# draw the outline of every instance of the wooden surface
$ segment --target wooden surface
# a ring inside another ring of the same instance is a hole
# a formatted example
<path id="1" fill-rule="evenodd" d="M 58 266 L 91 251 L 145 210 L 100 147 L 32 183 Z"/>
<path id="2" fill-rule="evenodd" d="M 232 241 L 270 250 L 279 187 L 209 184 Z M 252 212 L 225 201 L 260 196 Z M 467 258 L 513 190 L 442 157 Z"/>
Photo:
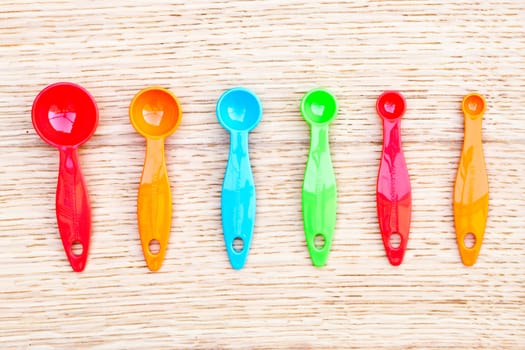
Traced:
<path id="1" fill-rule="evenodd" d="M 5 349 L 82 349 L 261 348 L 469 349 L 525 349 L 525 179 L 525 4 L 521 1 L 295 1 L 63 1 L 6 0 L 0 6 L 0 177 L 0 348 Z M 30 108 L 35 95 L 49 83 L 66 80 L 82 84 L 97 98 L 101 122 L 93 138 L 79 152 L 91 198 L 93 212 L 92 249 L 85 273 L 73 274 L 66 260 L 56 228 L 54 202 L 58 153 L 38 138 L 31 125 Z M 136 194 L 146 144 L 130 125 L 126 110 L 133 95 L 148 84 L 168 87 L 179 97 L 185 112 L 179 130 L 167 140 L 167 158 L 174 205 L 172 232 L 166 260 L 160 273 L 150 273 L 145 266 L 137 234 Z M 262 122 L 249 138 L 258 198 L 256 228 L 248 264 L 243 271 L 230 270 L 223 244 L 220 217 L 220 189 L 227 156 L 228 134 L 218 125 L 214 112 L 216 99 L 225 89 L 240 84 L 258 93 L 265 109 Z M 318 85 L 330 88 L 340 99 L 340 115 L 331 128 L 331 145 L 339 192 L 338 221 L 329 265 L 320 270 L 311 266 L 304 241 L 301 213 L 301 184 L 308 148 L 309 130 L 297 111 L 302 93 Z M 375 99 L 384 89 L 403 90 L 409 104 L 402 130 L 413 190 L 413 218 L 409 248 L 402 266 L 394 268 L 385 259 L 375 212 L 375 180 L 381 149 L 381 126 L 374 109 Z M 468 269 L 461 264 L 456 247 L 451 201 L 453 183 L 462 141 L 461 97 L 474 89 L 484 94 L 488 103 L 483 132 L 490 187 L 490 211 L 484 244 L 477 265 Z"/>

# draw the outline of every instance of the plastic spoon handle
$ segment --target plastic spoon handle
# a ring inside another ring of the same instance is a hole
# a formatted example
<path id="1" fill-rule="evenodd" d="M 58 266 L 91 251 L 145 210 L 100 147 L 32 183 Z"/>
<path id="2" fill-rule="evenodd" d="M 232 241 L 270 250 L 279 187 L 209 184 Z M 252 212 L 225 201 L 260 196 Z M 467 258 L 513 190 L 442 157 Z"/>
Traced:
<path id="1" fill-rule="evenodd" d="M 60 154 L 60 161 L 56 195 L 56 213 L 59 231 L 64 248 L 72 269 L 77 272 L 83 271 L 85 267 L 89 250 L 91 223 L 91 216 L 89 200 L 86 187 L 83 178 L 78 160 L 77 149 L 69 147 L 67 148 L 59 148 Z M 73 252 L 73 244 L 81 244 L 81 251 L 78 255 Z"/>
<path id="2" fill-rule="evenodd" d="M 376 195 L 379 224 L 383 242 L 387 256 L 391 264 L 395 266 L 400 265 L 403 259 L 408 240 L 411 218 L 411 189 L 410 180 L 402 148 L 400 125 L 402 119 L 397 119 L 393 120 L 383 119 L 383 147 L 377 182 L 377 191 Z M 398 234 L 400 238 L 400 242 L 399 246 L 395 247 L 391 244 L 391 235 Z"/>
<path id="3" fill-rule="evenodd" d="M 250 164 L 248 145 L 248 132 L 230 131 L 230 152 L 223 182 L 221 203 L 222 209 L 222 223 L 226 248 L 232 268 L 237 269 L 241 269 L 245 264 L 250 247 L 253 233 L 256 210 L 256 196 L 253 176 Z M 242 248 L 238 252 L 234 248 L 234 239 L 242 239 Z"/>
<path id="4" fill-rule="evenodd" d="M 454 214 L 457 242 L 460 254 L 464 265 L 471 266 L 476 262 L 483 240 L 488 212 L 489 193 L 487 176 L 482 145 L 482 115 L 474 116 L 465 113 L 465 121 L 464 142 L 456 178 L 454 194 Z M 474 245 L 470 249 L 465 246 L 464 239 L 467 234 L 472 234 L 475 239 Z"/>
<path id="5" fill-rule="evenodd" d="M 164 150 L 164 139 L 149 139 L 148 137 L 144 167 L 138 193 L 138 202 L 137 209 L 138 225 L 144 257 L 148 266 L 151 271 L 155 271 L 159 270 L 164 260 L 169 239 L 171 224 L 172 202 L 170 188 L 165 161 Z M 150 243 L 156 240 L 160 246 L 158 253 L 150 251 Z"/>
<path id="6" fill-rule="evenodd" d="M 328 133 L 328 125 L 316 126 L 318 125 L 311 125 L 311 144 L 304 176 L 302 195 L 302 201 L 303 217 L 305 236 L 307 245 L 312 262 L 314 266 L 320 267 L 326 264 L 331 247 L 336 222 L 337 194 L 336 181 L 330 153 Z M 316 246 L 316 236 L 319 236 L 321 245 Z"/>

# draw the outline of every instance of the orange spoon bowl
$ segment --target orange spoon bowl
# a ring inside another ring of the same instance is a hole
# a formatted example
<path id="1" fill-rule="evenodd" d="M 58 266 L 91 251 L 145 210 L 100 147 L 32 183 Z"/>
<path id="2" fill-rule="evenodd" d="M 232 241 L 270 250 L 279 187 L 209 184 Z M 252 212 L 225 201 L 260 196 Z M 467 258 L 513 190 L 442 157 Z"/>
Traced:
<path id="1" fill-rule="evenodd" d="M 182 113 L 178 99 L 169 90 L 159 87 L 149 87 L 138 92 L 132 100 L 129 109 L 130 120 L 136 131 L 146 138 L 146 153 L 142 175 L 138 193 L 137 210 L 138 226 L 144 257 L 148 267 L 152 271 L 159 270 L 164 260 L 171 227 L 172 203 L 170 186 L 166 166 L 164 148 L 164 140 L 176 130 L 181 121 Z"/>
<path id="2" fill-rule="evenodd" d="M 180 123 L 182 115 L 178 99 L 169 91 L 163 88 L 157 87 L 149 87 L 136 94 L 130 105 L 130 119 L 133 126 L 141 135 L 147 138 L 165 138 L 174 132 Z"/>
<path id="3" fill-rule="evenodd" d="M 477 118 L 481 117 L 484 113 L 486 108 L 486 104 L 484 98 L 480 95 L 476 93 L 473 93 L 466 95 L 462 101 L 462 111 L 466 114 L 473 118 Z"/>

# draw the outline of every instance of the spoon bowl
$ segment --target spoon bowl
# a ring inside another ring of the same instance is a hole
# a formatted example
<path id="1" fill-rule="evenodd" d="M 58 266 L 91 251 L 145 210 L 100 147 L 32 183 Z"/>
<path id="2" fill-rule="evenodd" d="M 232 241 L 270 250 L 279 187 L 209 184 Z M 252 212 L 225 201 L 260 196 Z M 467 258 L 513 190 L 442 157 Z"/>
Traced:
<path id="1" fill-rule="evenodd" d="M 76 84 L 63 82 L 50 85 L 42 90 L 35 99 L 32 108 L 32 120 L 34 128 L 41 138 L 49 144 L 56 147 L 76 147 L 86 142 L 94 133 L 98 123 L 98 110 L 95 101 L 88 91 Z"/>
<path id="2" fill-rule="evenodd" d="M 480 94 L 472 93 L 465 96 L 462 102 L 462 109 L 464 113 L 476 118 L 484 114 L 486 106 L 485 99 Z"/>
<path id="3" fill-rule="evenodd" d="M 404 96 L 400 93 L 396 91 L 386 91 L 378 97 L 376 104 L 376 109 L 379 116 L 384 119 L 393 120 L 400 118 L 403 116 L 406 110 L 406 102 Z"/>
<path id="4" fill-rule="evenodd" d="M 323 89 L 315 89 L 308 92 L 302 99 L 300 107 L 301 113 L 306 122 L 310 124 L 322 125 L 331 123 L 337 114 L 338 107 L 336 98 L 329 92 Z"/>
<path id="5" fill-rule="evenodd" d="M 260 122 L 262 115 L 262 107 L 259 98 L 251 91 L 241 87 L 237 87 L 226 91 L 220 97 L 217 103 L 216 112 L 219 123 L 227 130 L 232 131 L 243 131 L 248 132 L 254 129 Z"/>
<path id="6" fill-rule="evenodd" d="M 160 87 L 148 87 L 138 92 L 132 100 L 129 109 L 130 119 L 133 126 L 141 135 L 147 138 L 165 138 L 174 132 L 180 123 L 182 115 L 182 111 L 178 100 L 175 95 L 168 90 Z"/>

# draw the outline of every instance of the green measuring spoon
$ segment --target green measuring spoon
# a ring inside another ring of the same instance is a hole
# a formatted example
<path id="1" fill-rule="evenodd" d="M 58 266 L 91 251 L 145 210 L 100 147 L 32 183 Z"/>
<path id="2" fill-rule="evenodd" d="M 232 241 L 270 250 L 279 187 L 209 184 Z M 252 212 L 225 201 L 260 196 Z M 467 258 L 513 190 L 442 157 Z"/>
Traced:
<path id="1" fill-rule="evenodd" d="M 335 175 L 331 159 L 328 133 L 330 123 L 336 118 L 338 107 L 337 100 L 331 93 L 323 89 L 318 88 L 310 91 L 304 95 L 300 106 L 301 114 L 310 127 L 311 131 L 311 140 L 309 153 L 304 176 L 302 195 L 302 206 L 304 227 L 306 242 L 313 265 L 320 268 L 326 264 L 332 243 L 336 220 L 337 194 Z"/>

